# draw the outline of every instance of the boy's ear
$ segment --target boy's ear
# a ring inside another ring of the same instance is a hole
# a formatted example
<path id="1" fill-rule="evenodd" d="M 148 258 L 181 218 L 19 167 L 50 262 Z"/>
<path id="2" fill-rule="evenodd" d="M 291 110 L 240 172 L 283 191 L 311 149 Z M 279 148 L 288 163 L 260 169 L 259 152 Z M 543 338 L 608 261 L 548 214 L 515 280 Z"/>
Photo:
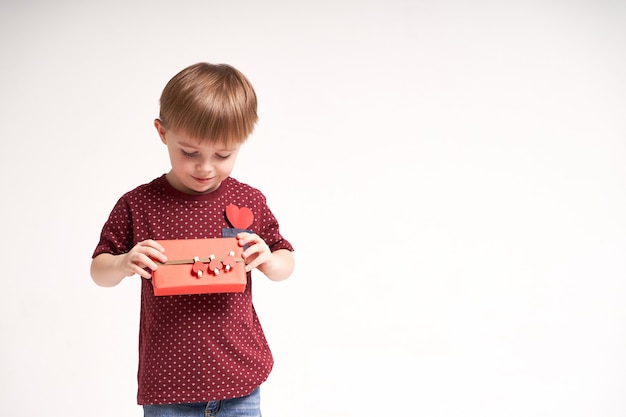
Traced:
<path id="1" fill-rule="evenodd" d="M 154 125 L 163 143 L 166 144 L 167 141 L 165 136 L 166 130 L 162 123 L 159 119 L 155 119 L 154 121 Z"/>

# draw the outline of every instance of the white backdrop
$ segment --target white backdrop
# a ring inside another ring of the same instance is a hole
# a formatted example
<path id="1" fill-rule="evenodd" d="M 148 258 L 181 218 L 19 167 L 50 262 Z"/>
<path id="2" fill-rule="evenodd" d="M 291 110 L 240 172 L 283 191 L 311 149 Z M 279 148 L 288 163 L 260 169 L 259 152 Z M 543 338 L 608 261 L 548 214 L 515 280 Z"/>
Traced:
<path id="1" fill-rule="evenodd" d="M 111 289 L 98 288 L 89 277 L 90 258 L 102 225 L 120 194 L 169 170 L 167 154 L 152 126 L 162 86 L 180 69 L 199 61 L 232 63 L 250 78 L 260 99 L 260 123 L 240 154 L 233 176 L 263 190 L 287 237 L 296 247 L 297 269 L 289 281 L 274 284 L 255 274 L 255 303 L 276 358 L 275 370 L 263 388 L 263 411 L 266 416 L 515 416 L 620 417 L 626 415 L 626 42 L 626 3 L 615 0 L 545 1 L 318 1 L 302 3 L 284 1 L 23 2 L 0 5 L 0 102 L 2 203 L 0 253 L 3 269 L 0 297 L 0 400 L 2 415 L 99 416 L 142 416 L 135 402 L 139 289 L 137 277 Z"/>

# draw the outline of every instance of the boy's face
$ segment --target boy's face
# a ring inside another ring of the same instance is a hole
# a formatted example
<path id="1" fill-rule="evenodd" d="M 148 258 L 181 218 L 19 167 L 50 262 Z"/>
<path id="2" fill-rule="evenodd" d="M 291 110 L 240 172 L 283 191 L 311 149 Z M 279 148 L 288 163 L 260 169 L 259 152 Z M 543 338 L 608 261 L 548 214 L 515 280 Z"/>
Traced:
<path id="1" fill-rule="evenodd" d="M 228 147 L 199 142 L 175 131 L 165 129 L 159 120 L 155 120 L 155 125 L 161 139 L 168 149 L 172 169 L 166 176 L 171 185 L 179 191 L 189 194 L 202 194 L 211 192 L 217 189 L 223 180 L 227 178 L 233 170 L 240 145 Z"/>

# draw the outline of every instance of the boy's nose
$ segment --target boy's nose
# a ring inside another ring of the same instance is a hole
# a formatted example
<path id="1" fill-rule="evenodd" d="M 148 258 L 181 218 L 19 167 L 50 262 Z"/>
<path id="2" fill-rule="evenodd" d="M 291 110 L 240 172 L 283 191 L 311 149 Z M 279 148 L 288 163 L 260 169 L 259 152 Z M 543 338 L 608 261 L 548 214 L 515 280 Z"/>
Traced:
<path id="1" fill-rule="evenodd" d="M 212 164 L 209 159 L 205 159 L 201 161 L 200 162 L 197 167 L 199 171 L 206 172 L 212 172 Z"/>

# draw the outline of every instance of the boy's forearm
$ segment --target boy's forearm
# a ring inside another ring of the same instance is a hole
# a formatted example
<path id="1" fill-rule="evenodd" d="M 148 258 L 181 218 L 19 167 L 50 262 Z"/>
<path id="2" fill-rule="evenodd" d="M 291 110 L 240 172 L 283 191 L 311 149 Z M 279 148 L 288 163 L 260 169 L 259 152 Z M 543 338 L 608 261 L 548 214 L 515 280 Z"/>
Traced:
<path id="1" fill-rule="evenodd" d="M 92 279 L 97 285 L 105 287 L 111 287 L 115 286 L 121 282 L 125 276 L 118 268 L 118 262 L 115 255 L 104 253 L 95 257 L 92 261 L 90 271 Z"/>
<path id="2" fill-rule="evenodd" d="M 271 281 L 281 281 L 286 279 L 290 276 L 294 269 L 295 263 L 293 255 L 291 251 L 284 249 L 280 249 L 272 253 L 272 261 L 264 264 L 259 267 L 259 270 L 265 274 Z"/>

